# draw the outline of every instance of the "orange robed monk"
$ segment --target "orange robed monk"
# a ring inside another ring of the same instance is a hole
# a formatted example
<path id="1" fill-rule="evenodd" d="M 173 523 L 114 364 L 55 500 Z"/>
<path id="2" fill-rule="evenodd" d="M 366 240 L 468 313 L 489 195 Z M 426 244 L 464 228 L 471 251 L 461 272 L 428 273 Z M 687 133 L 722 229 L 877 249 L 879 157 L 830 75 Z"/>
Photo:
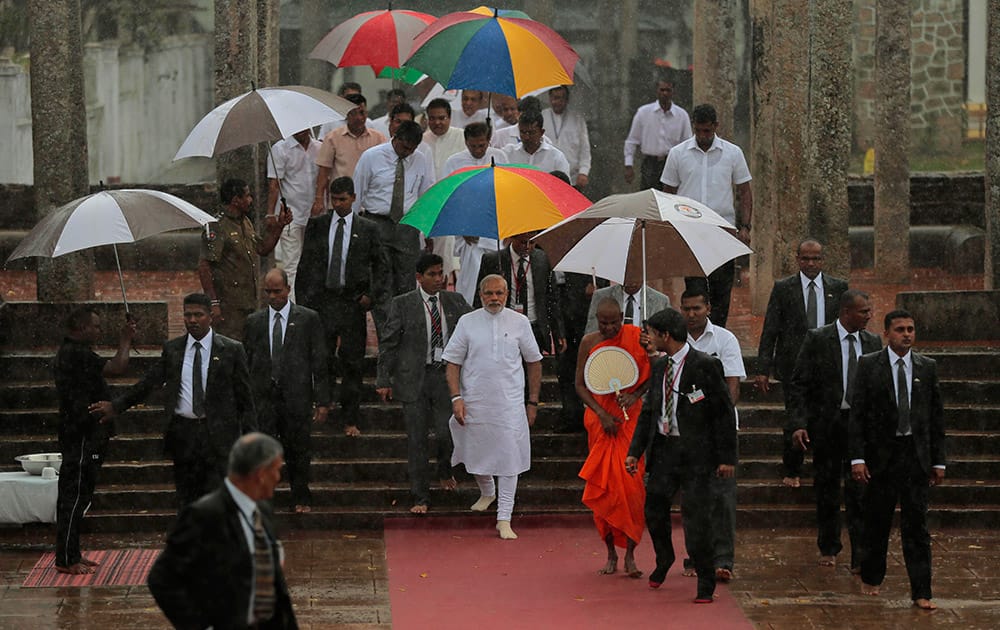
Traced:
<path id="1" fill-rule="evenodd" d="M 585 335 L 581 340 L 576 369 L 576 390 L 586 407 L 584 421 L 588 433 L 589 455 L 579 474 L 586 482 L 582 502 L 593 511 L 596 528 L 607 546 L 608 555 L 606 564 L 598 573 L 609 574 L 616 572 L 618 559 L 615 546 L 626 548 L 624 568 L 629 577 L 638 578 L 642 576 L 635 563 L 634 550 L 643 533 L 645 495 L 643 461 L 635 474 L 629 475 L 622 464 L 627 453 L 648 384 L 650 366 L 645 346 L 645 334 L 636 326 L 623 324 L 622 310 L 616 300 L 610 298 L 601 301 L 597 308 L 598 331 Z M 585 365 L 590 354 L 607 346 L 621 347 L 635 358 L 639 372 L 637 383 L 616 394 L 594 394 L 586 387 L 584 375 Z"/>

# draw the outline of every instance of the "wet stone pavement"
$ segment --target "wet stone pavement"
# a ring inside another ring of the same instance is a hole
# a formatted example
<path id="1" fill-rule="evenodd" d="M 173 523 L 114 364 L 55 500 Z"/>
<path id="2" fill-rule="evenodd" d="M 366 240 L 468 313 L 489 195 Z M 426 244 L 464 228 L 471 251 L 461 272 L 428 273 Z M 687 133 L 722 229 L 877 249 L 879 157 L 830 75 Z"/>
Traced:
<path id="1" fill-rule="evenodd" d="M 729 586 L 747 617 L 757 628 L 780 629 L 825 628 L 833 629 L 1000 628 L 1000 579 L 997 568 L 1000 557 L 1000 530 L 947 530 L 932 532 L 934 560 L 934 599 L 941 608 L 929 613 L 912 607 L 897 533 L 890 544 L 889 573 L 879 598 L 861 596 L 858 581 L 844 565 L 833 568 L 818 567 L 813 531 L 805 529 L 753 530 L 738 531 L 736 579 Z M 300 626 L 305 629 L 357 630 L 391 627 L 390 594 L 384 545 L 380 531 L 342 532 L 289 531 L 283 537 L 287 553 L 286 572 Z M 21 588 L 21 584 L 47 545 L 48 535 L 28 527 L 22 530 L 0 529 L 0 629 L 95 628 L 105 630 L 169 628 L 145 587 Z M 160 547 L 162 538 L 153 536 L 90 535 L 83 539 L 87 548 Z M 498 628 L 527 628 L 523 620 L 496 619 Z M 668 579 L 685 579 L 672 572 Z"/>

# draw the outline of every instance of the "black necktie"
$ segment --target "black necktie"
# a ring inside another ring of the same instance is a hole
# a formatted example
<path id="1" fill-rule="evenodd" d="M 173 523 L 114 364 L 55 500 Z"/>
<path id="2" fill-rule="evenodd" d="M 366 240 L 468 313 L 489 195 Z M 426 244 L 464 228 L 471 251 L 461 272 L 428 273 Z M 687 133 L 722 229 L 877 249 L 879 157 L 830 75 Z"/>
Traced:
<path id="1" fill-rule="evenodd" d="M 275 312 L 272 334 L 271 355 L 271 361 L 272 379 L 277 380 L 280 373 L 280 365 L 282 354 L 283 344 L 282 317 L 280 312 Z"/>
<path id="2" fill-rule="evenodd" d="M 816 286 L 814 281 L 810 281 L 808 285 L 807 302 L 806 314 L 807 318 L 807 328 L 812 329 L 818 327 L 818 310 L 817 303 Z"/>
<path id="3" fill-rule="evenodd" d="M 275 595 L 274 562 L 266 532 L 263 526 L 259 510 L 255 510 L 253 515 L 254 529 L 254 558 L 255 578 L 253 614 L 256 622 L 268 621 L 273 615 L 276 599 Z"/>
<path id="4" fill-rule="evenodd" d="M 334 238 L 333 249 L 328 271 L 326 282 L 326 288 L 337 289 L 342 287 L 341 276 L 343 257 L 343 246 L 345 226 L 345 220 L 342 216 L 338 220 Z"/>
<path id="5" fill-rule="evenodd" d="M 518 269 L 516 278 L 517 300 L 522 306 L 524 310 L 524 316 L 528 315 L 527 301 L 528 291 L 526 275 L 527 261 L 527 257 L 520 257 L 518 265 Z"/>
<path id="6" fill-rule="evenodd" d="M 431 296 L 427 299 L 430 303 L 431 329 L 431 353 L 433 359 L 433 348 L 443 348 L 443 334 L 441 317 L 437 302 L 437 296 Z"/>
<path id="7" fill-rule="evenodd" d="M 846 383 L 844 400 L 850 405 L 853 386 L 857 364 L 857 352 L 855 346 L 855 336 L 853 333 L 847 335 L 846 339 L 848 343 L 848 358 L 846 374 Z"/>
<path id="8" fill-rule="evenodd" d="M 624 319 L 625 323 L 634 324 L 634 315 L 635 299 L 633 295 L 629 295 L 627 298 L 625 311 L 624 314 Z"/>
<path id="9" fill-rule="evenodd" d="M 404 163 L 402 158 L 398 158 L 396 166 L 389 214 L 394 223 L 398 223 L 403 216 L 404 212 L 405 176 L 405 170 Z"/>
<path id="10" fill-rule="evenodd" d="M 904 360 L 900 357 L 897 361 L 897 400 L 899 421 L 897 431 L 898 434 L 904 436 L 911 433 L 910 412 L 910 404 L 908 392 L 908 385 Z"/>
<path id="11" fill-rule="evenodd" d="M 202 345 L 196 340 L 193 345 L 194 353 L 192 368 L 192 410 L 195 416 L 199 418 L 205 416 L 204 405 L 204 386 L 202 372 L 202 357 L 201 353 Z"/>

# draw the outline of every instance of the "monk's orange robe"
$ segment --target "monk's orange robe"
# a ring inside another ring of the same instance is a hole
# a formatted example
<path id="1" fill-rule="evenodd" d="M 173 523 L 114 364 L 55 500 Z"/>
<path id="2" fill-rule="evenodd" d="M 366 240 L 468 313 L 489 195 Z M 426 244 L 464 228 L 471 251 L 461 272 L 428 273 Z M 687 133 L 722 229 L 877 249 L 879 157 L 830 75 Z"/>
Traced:
<path id="1" fill-rule="evenodd" d="M 592 394 L 598 404 L 616 418 L 623 420 L 616 435 L 612 437 L 605 432 L 596 413 L 587 406 L 583 422 L 588 432 L 589 454 L 579 474 L 586 482 L 582 502 L 593 511 L 595 524 L 602 541 L 611 533 L 616 546 L 626 548 L 627 539 L 639 543 L 644 529 L 644 514 L 645 490 L 643 482 L 644 459 L 640 459 L 638 471 L 633 475 L 627 474 L 624 464 L 642 404 L 641 396 L 628 410 L 629 421 L 624 421 L 624 415 L 614 393 L 603 395 Z M 616 337 L 597 343 L 590 353 L 607 346 L 616 346 L 625 350 L 634 357 L 639 369 L 639 378 L 636 384 L 622 393 L 629 393 L 635 390 L 650 377 L 650 365 L 645 348 L 639 342 L 640 328 L 625 324 Z"/>

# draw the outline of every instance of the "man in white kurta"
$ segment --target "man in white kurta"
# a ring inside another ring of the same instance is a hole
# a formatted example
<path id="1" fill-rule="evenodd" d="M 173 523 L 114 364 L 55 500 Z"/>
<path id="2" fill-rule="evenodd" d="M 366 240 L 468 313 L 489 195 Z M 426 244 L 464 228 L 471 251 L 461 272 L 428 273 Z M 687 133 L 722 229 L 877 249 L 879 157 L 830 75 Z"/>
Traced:
<path id="1" fill-rule="evenodd" d="M 449 424 L 454 445 L 452 465 L 463 464 L 475 478 L 482 494 L 471 510 L 484 511 L 497 499 L 497 529 L 502 539 L 518 538 L 510 526 L 518 475 L 530 469 L 530 443 L 529 428 L 535 421 L 541 382 L 541 354 L 527 318 L 506 307 L 508 287 L 502 276 L 488 275 L 480 283 L 480 296 L 484 307 L 461 317 L 443 353 L 454 414 Z M 528 380 L 528 400 L 524 398 L 525 374 Z"/>

